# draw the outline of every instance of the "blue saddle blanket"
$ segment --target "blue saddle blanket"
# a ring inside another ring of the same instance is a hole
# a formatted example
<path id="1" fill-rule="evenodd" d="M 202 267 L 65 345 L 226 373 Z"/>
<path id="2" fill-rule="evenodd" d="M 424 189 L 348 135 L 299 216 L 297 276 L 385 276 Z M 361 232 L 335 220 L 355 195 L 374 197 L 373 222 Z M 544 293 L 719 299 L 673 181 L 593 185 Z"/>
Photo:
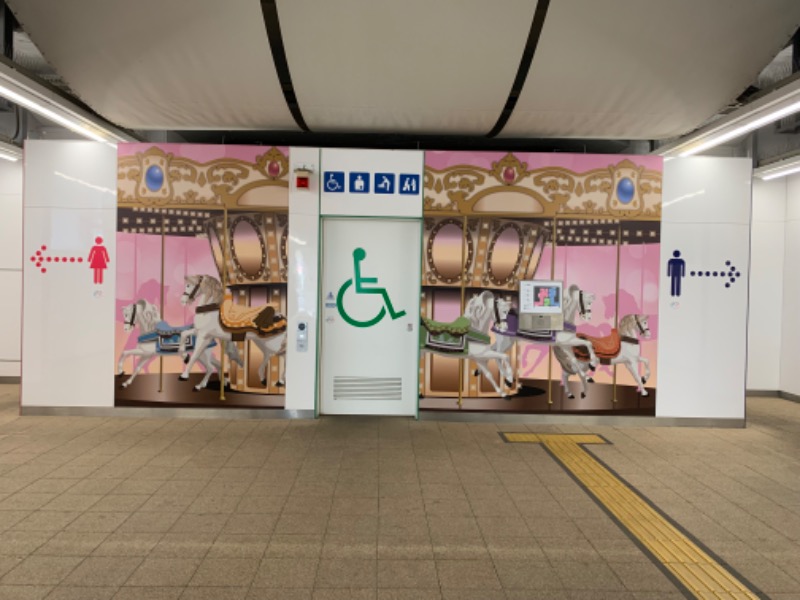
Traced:
<path id="1" fill-rule="evenodd" d="M 180 344 L 181 333 L 185 331 L 193 328 L 193 325 L 188 325 L 177 327 L 170 326 L 166 321 L 161 321 L 156 324 L 156 328 L 152 331 L 138 337 L 138 343 L 156 342 L 156 352 L 160 354 L 174 354 L 178 352 Z M 186 351 L 194 351 L 196 343 L 196 336 L 193 334 L 187 338 Z M 208 346 L 210 348 L 216 346 L 216 341 L 212 341 Z"/>

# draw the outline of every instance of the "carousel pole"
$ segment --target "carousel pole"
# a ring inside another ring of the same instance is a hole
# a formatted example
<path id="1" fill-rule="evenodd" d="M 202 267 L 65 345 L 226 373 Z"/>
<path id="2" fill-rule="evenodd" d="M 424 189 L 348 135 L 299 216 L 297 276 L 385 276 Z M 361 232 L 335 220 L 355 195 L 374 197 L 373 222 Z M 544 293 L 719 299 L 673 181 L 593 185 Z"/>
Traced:
<path id="1" fill-rule="evenodd" d="M 554 214 L 552 223 L 551 242 L 551 265 L 550 280 L 553 280 L 555 276 L 555 258 L 557 246 L 557 220 Z M 548 405 L 553 405 L 552 390 L 552 363 L 553 355 L 552 346 L 548 346 Z M 562 288 L 562 314 L 563 312 L 563 286 Z"/>
<path id="2" fill-rule="evenodd" d="M 465 305 L 465 299 L 466 269 L 465 256 L 467 241 L 467 217 L 462 215 L 462 235 L 461 258 L 461 263 L 462 269 L 461 273 L 460 300 L 460 310 L 463 316 Z M 458 407 L 462 409 L 463 399 L 464 359 L 459 359 L 459 375 L 458 398 Z"/>
<path id="3" fill-rule="evenodd" d="M 617 254 L 616 268 L 615 309 L 615 328 L 617 328 L 619 324 L 619 299 L 620 277 L 621 251 L 621 222 L 619 222 L 617 229 L 617 242 L 616 246 Z M 612 404 L 617 403 L 617 365 L 613 365 L 613 372 Z"/>
<path id="4" fill-rule="evenodd" d="M 222 291 L 223 295 L 220 306 L 220 313 L 222 302 L 224 302 L 227 285 L 228 243 L 228 216 L 227 205 L 223 204 L 223 242 L 222 279 Z M 219 370 L 220 388 L 219 401 L 226 401 L 225 392 L 225 366 L 226 344 L 225 340 L 220 338 L 220 365 Z"/>
<path id="5" fill-rule="evenodd" d="M 160 317 L 163 322 L 164 318 L 164 288 L 165 266 L 165 219 L 164 214 L 162 211 L 161 220 L 161 258 L 160 289 L 160 301 L 159 303 Z M 158 392 L 163 393 L 163 380 L 164 360 L 163 355 L 159 355 L 159 387 Z"/>

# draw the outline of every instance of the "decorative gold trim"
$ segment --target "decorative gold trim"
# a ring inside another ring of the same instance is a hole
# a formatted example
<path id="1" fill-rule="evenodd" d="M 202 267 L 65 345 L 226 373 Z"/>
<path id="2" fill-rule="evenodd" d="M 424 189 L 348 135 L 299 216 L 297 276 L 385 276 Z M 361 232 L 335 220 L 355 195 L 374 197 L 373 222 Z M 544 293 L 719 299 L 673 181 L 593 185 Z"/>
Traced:
<path id="1" fill-rule="evenodd" d="M 256 157 L 255 163 L 237 159 L 222 158 L 203 163 L 164 152 L 161 148 L 154 146 L 145 151 L 118 159 L 118 206 L 147 206 L 193 208 L 222 208 L 252 211 L 284 209 L 288 202 L 289 174 L 289 161 L 287 156 L 274 146 Z M 240 206 L 239 201 L 246 193 L 260 187 L 273 187 L 285 190 L 286 200 L 282 205 L 254 205 Z M 152 167 L 157 176 L 159 169 L 162 178 L 161 185 L 150 187 L 146 174 Z"/>
<path id="2" fill-rule="evenodd" d="M 607 167 L 579 173 L 563 167 L 545 167 L 530 169 L 512 153 L 508 153 L 488 169 L 467 165 L 458 165 L 442 170 L 426 167 L 424 177 L 424 210 L 426 215 L 459 215 L 532 216 L 539 218 L 565 217 L 576 218 L 605 218 L 647 220 L 661 220 L 662 176 L 660 172 L 646 169 L 629 159 L 624 159 Z M 531 210 L 511 209 L 507 212 L 490 202 L 478 203 L 500 193 L 507 199 L 509 194 L 529 199 Z M 620 197 L 620 183 L 625 179 L 630 181 L 625 187 L 625 198 Z"/>

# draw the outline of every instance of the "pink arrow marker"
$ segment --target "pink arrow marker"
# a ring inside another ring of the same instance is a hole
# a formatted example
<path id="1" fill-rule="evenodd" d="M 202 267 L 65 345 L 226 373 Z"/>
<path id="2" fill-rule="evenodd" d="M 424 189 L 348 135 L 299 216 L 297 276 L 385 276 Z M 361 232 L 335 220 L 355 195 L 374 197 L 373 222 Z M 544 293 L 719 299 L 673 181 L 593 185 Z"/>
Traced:
<path id="1" fill-rule="evenodd" d="M 84 259 L 81 257 L 73 257 L 55 256 L 57 257 L 46 256 L 47 246 L 43 245 L 29 258 L 43 274 L 47 272 L 47 268 L 42 265 L 46 262 L 49 263 L 53 262 L 58 263 L 83 263 Z"/>

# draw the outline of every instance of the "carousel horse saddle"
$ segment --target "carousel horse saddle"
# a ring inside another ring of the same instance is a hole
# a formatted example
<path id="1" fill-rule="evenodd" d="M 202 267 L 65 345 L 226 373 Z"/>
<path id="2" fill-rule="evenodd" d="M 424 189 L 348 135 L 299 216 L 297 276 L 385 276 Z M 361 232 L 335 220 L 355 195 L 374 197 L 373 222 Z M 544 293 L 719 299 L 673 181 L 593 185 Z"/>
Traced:
<path id="1" fill-rule="evenodd" d="M 231 298 L 226 298 L 220 306 L 220 323 L 223 328 L 231 333 L 234 341 L 244 341 L 246 333 L 251 332 L 263 337 L 282 332 L 286 330 L 286 320 L 284 316 L 276 313 L 274 307 L 270 305 L 251 307 L 235 305 Z"/>
<path id="2" fill-rule="evenodd" d="M 445 332 L 458 336 L 467 334 L 470 329 L 470 322 L 468 318 L 463 316 L 461 316 L 451 322 L 439 322 L 432 319 L 422 318 L 423 325 L 426 330 L 434 334 L 439 334 Z"/>
<path id="3" fill-rule="evenodd" d="M 428 349 L 457 354 L 466 352 L 466 343 L 470 341 L 487 344 L 491 343 L 489 335 L 482 333 L 471 328 L 469 319 L 462 316 L 449 323 L 439 322 L 422 317 L 422 326 L 420 330 L 420 346 Z"/>
<path id="4" fill-rule="evenodd" d="M 187 325 L 176 327 L 170 325 L 164 321 L 159 321 L 156 325 L 154 330 L 146 334 L 139 336 L 138 343 L 156 342 L 156 352 L 166 354 L 177 353 L 180 347 L 181 335 L 182 332 L 192 329 L 194 325 Z M 190 335 L 186 344 L 185 350 L 190 351 L 194 350 L 196 341 L 196 335 Z M 216 346 L 216 342 L 212 341 L 208 347 L 212 347 Z"/>
<path id="5" fill-rule="evenodd" d="M 621 348 L 621 340 L 620 335 L 617 329 L 612 329 L 610 335 L 603 337 L 595 337 L 584 334 L 578 333 L 577 337 L 591 343 L 596 355 L 602 362 L 611 360 L 619 355 Z M 589 361 L 589 354 L 583 347 L 574 347 L 575 356 L 579 359 L 585 361 Z"/>

